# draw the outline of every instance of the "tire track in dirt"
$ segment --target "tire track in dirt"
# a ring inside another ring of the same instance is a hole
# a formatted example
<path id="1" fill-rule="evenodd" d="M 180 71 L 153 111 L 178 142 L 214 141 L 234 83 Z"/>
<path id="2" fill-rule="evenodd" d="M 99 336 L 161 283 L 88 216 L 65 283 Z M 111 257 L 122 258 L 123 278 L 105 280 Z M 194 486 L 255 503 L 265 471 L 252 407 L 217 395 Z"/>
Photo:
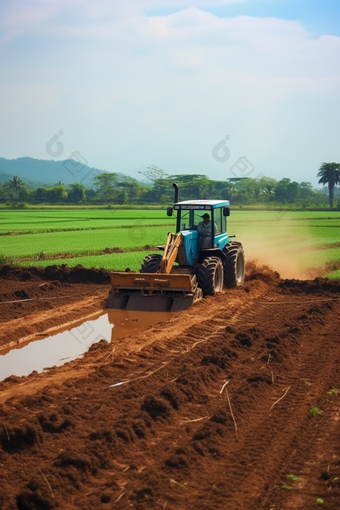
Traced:
<path id="1" fill-rule="evenodd" d="M 290 362 L 290 373 L 288 381 L 283 384 L 268 386 L 262 390 L 262 394 L 258 401 L 253 403 L 255 408 L 260 408 L 261 412 L 254 412 L 251 421 L 251 428 L 244 430 L 245 442 L 239 446 L 245 449 L 250 459 L 256 457 L 256 465 L 261 465 L 261 469 L 248 472 L 246 483 L 239 483 L 237 491 L 240 495 L 240 499 L 244 500 L 244 494 L 248 494 L 247 488 L 251 483 L 251 478 L 255 478 L 255 485 L 260 488 L 261 484 L 265 490 L 259 490 L 257 495 L 252 495 L 249 508 L 254 508 L 261 503 L 262 496 L 278 476 L 279 472 L 270 467 L 270 472 L 266 471 L 266 459 L 275 457 L 277 468 L 284 463 L 288 451 L 300 449 L 299 441 L 302 437 L 304 442 L 307 431 L 308 408 L 306 410 L 306 398 L 309 399 L 304 381 L 298 380 L 300 375 L 299 352 L 291 345 L 290 354 L 295 357 L 295 365 L 296 369 L 292 371 Z M 321 343 L 318 347 L 314 345 L 313 350 L 310 354 L 310 369 L 304 375 L 307 381 L 311 375 L 315 375 L 315 365 L 323 362 L 321 355 L 326 352 Z M 289 388 L 289 394 L 270 412 L 269 403 L 273 402 L 275 392 L 275 403 Z M 289 421 L 292 412 L 294 412 L 294 422 L 295 426 L 293 434 Z M 237 464 L 238 450 L 236 450 L 236 457 L 230 458 L 228 464 L 233 465 Z M 236 509 L 240 503 L 236 494 L 233 501 Z M 285 331 L 278 332 L 275 338 L 286 335 Z M 241 473 L 237 473 L 235 478 L 242 480 Z M 267 407 L 267 417 L 262 411 Z M 228 489 L 233 494 L 233 487 Z M 242 390 L 236 389 L 237 394 Z M 291 336 L 294 328 L 291 328 Z M 274 376 L 277 382 L 278 377 Z M 286 475 L 291 471 L 287 470 Z"/>
<path id="2" fill-rule="evenodd" d="M 340 413 L 336 396 L 327 394 L 330 388 L 340 386 L 340 375 L 337 365 L 340 354 L 336 332 L 339 327 L 339 287 L 325 282 L 282 282 L 263 273 L 255 280 L 249 280 L 243 289 L 236 289 L 203 301 L 190 309 L 172 317 L 168 323 L 158 324 L 141 335 L 118 340 L 114 345 L 94 344 L 86 356 L 47 375 L 38 375 L 0 385 L 7 393 L 7 401 L 0 408 L 0 463 L 7 466 L 0 479 L 0 507 L 13 510 L 19 501 L 22 508 L 40 507 L 53 509 L 58 506 L 65 509 L 109 507 L 117 509 L 216 510 L 282 510 L 314 508 L 317 494 L 327 500 L 327 508 L 338 510 L 339 492 L 340 440 L 337 428 Z M 288 472 L 300 477 L 290 492 L 282 489 Z M 309 410 L 315 406 L 322 410 L 323 415 L 311 417 Z M 231 415 L 231 408 L 237 425 L 237 431 Z M 53 491 L 53 498 L 44 476 Z M 334 441 L 334 451 L 328 444 Z"/>
<path id="3" fill-rule="evenodd" d="M 333 316 L 330 325 L 323 325 L 323 334 L 317 333 L 316 346 L 314 343 L 310 351 L 302 355 L 303 343 L 299 345 L 300 351 L 294 352 L 295 360 L 295 370 L 290 372 L 289 380 L 290 391 L 285 401 L 281 401 L 279 417 L 281 421 L 275 423 L 273 427 L 277 428 L 274 437 L 271 428 L 266 427 L 266 419 L 263 423 L 263 414 L 259 414 L 260 419 L 259 426 L 256 426 L 256 419 L 252 417 L 252 430 L 245 432 L 247 439 L 242 446 L 247 450 L 250 457 L 256 452 L 251 450 L 260 442 L 267 443 L 268 447 L 263 452 L 262 457 L 273 456 L 274 450 L 278 466 L 285 460 L 287 445 L 291 445 L 292 449 L 301 451 L 299 442 L 299 438 L 302 437 L 305 443 L 305 437 L 309 435 L 306 419 L 309 410 L 306 401 L 311 400 L 311 391 L 306 392 L 306 386 L 304 382 L 299 380 L 301 377 L 301 366 L 302 360 L 308 365 L 309 369 L 303 372 L 305 379 L 314 380 L 317 373 L 319 372 L 318 377 L 323 381 L 322 388 L 323 395 L 330 384 L 330 379 L 334 379 L 334 370 L 329 370 L 329 366 L 328 359 L 329 355 L 322 340 L 318 340 L 318 337 L 329 335 L 329 330 L 335 327 Z M 293 436 L 288 424 L 288 435 L 284 425 L 293 411 L 294 413 L 295 430 Z M 306 328 L 305 337 L 307 339 L 311 329 L 315 328 L 319 324 L 319 320 L 316 318 L 310 328 Z M 258 478 L 258 484 L 266 478 L 266 473 L 262 466 L 260 475 Z M 246 490 L 241 483 L 236 490 L 240 491 L 242 500 Z M 264 459 L 257 455 L 257 461 L 261 466 L 265 465 Z M 250 504 L 250 508 L 255 508 L 255 505 L 260 503 L 255 500 Z M 297 333 L 302 334 L 291 326 L 291 333 L 295 334 Z M 280 435 L 280 445 L 275 444 L 277 435 Z M 233 465 L 237 459 L 230 459 L 230 464 Z M 324 370 L 316 370 L 320 363 Z M 324 306 L 331 307 L 329 302 L 324 302 Z M 272 419 L 269 412 L 268 418 L 269 423 Z M 307 319 L 303 315 L 297 319 Z M 286 474 L 296 471 L 287 470 Z M 250 483 L 248 475 L 246 484 Z M 318 406 L 317 399 L 313 399 L 317 402 L 313 404 Z M 338 351 L 338 345 L 333 346 Z M 313 448 L 309 448 L 309 452 L 313 451 Z M 272 415 L 276 414 L 277 407 Z M 313 405 L 310 401 L 309 408 Z M 295 384 L 293 384 L 295 376 L 296 378 Z M 281 394 L 285 394 L 283 388 Z M 237 509 L 237 497 L 235 501 Z M 333 315 L 333 310 L 329 313 Z M 325 309 L 322 314 L 325 315 Z M 316 303 L 320 303 L 317 299 Z M 252 316 L 257 315 L 252 313 Z M 279 456 L 279 449 L 281 452 Z M 268 489 L 268 483 L 266 485 Z"/>
<path id="4" fill-rule="evenodd" d="M 197 326 L 197 324 L 200 320 L 200 316 L 192 310 L 188 314 L 193 314 L 192 319 L 194 323 L 191 329 L 188 330 L 188 336 L 185 331 L 182 338 L 178 338 L 178 326 L 174 326 L 174 329 L 172 338 L 173 342 L 170 341 L 170 346 L 167 339 L 165 343 L 164 348 L 157 342 L 157 338 L 164 336 L 164 328 L 159 327 L 160 332 L 156 336 L 148 347 L 143 344 L 143 348 L 140 354 L 146 357 L 146 364 L 137 359 L 133 366 L 139 363 L 139 373 L 145 375 L 148 369 L 153 368 L 150 365 L 151 360 L 154 369 L 154 367 L 158 364 L 164 363 L 164 352 L 166 352 L 166 346 L 173 347 L 177 348 L 176 358 L 180 363 L 182 360 L 184 350 L 184 358 L 186 353 L 193 353 L 196 349 L 191 347 L 198 341 L 205 340 L 201 343 L 208 344 L 210 340 L 212 340 L 221 327 L 225 327 L 224 318 L 219 317 L 216 319 L 209 320 L 207 317 L 204 326 Z M 84 360 L 74 364 L 75 370 L 73 374 L 75 378 L 79 377 L 79 372 L 81 373 L 81 377 L 79 381 L 74 379 L 72 383 L 68 383 L 73 389 L 73 395 L 72 399 L 83 399 L 85 395 L 87 400 L 89 401 L 97 380 L 102 375 L 107 375 L 103 372 L 107 371 L 109 375 L 106 377 L 111 377 L 112 367 L 112 359 L 109 359 L 110 362 L 98 363 L 96 367 L 90 364 L 90 359 Z M 137 393 L 144 388 L 147 393 L 150 393 L 150 387 L 156 378 L 157 382 L 160 375 L 163 375 L 164 381 L 167 386 L 169 383 L 169 378 L 173 379 L 173 369 L 170 365 L 169 369 L 169 373 L 165 379 L 164 376 L 165 369 L 153 375 L 148 379 L 136 382 L 131 384 L 129 389 L 126 390 L 126 396 L 123 400 L 132 403 L 132 408 L 130 408 L 132 413 L 132 420 L 137 408 L 138 411 L 143 403 L 143 396 Z M 130 349 L 127 350 L 130 355 L 126 360 L 123 356 L 125 349 L 123 349 L 121 353 L 117 347 L 117 357 L 114 363 L 114 373 L 121 368 L 124 373 L 124 377 L 121 379 L 126 379 L 127 373 L 131 378 L 139 374 L 135 372 L 135 367 L 133 368 L 133 372 L 131 372 L 131 362 L 135 361 L 136 356 L 132 354 Z M 51 388 L 52 381 L 58 384 L 61 384 L 63 378 L 60 376 L 63 371 L 57 370 L 54 375 L 49 373 L 49 388 L 45 389 L 43 393 L 52 395 L 48 398 L 57 398 L 59 403 L 65 401 L 65 397 L 63 397 L 65 390 L 63 386 Z M 166 430 L 166 427 L 160 431 L 155 426 L 150 428 L 155 430 L 154 431 L 148 441 L 147 448 L 151 449 L 150 459 L 147 463 L 157 465 L 157 463 L 151 459 L 153 455 L 157 458 L 158 441 L 151 441 L 155 434 L 164 439 L 170 437 L 176 442 L 178 440 L 173 438 L 173 432 L 169 434 Z M 97 415 L 98 422 L 100 422 L 100 416 L 98 416 L 103 408 L 105 411 L 102 420 L 103 422 L 107 421 L 107 415 L 112 413 L 112 408 L 106 409 L 107 402 L 104 400 L 99 398 L 99 409 L 98 406 L 98 398 L 97 396 L 95 408 L 89 406 L 89 412 L 91 416 Z M 206 317 L 213 316 L 220 307 L 222 298 L 221 296 L 219 305 L 212 299 L 210 304 L 212 309 L 211 311 L 209 307 L 204 303 L 201 304 L 201 311 L 204 311 Z M 120 407 L 117 402 L 116 411 L 118 414 L 113 426 L 114 430 L 121 430 L 121 426 L 118 425 L 122 418 Z M 232 291 L 228 297 L 229 303 L 234 299 L 235 305 L 242 299 L 242 292 L 236 291 L 234 294 Z M 186 415 L 188 411 L 190 415 L 191 415 L 196 413 L 198 409 L 197 404 L 193 402 L 193 406 L 189 405 L 184 411 L 183 420 L 187 419 Z M 24 420 L 21 419 L 18 423 L 23 422 L 22 426 L 18 429 L 23 431 L 19 433 L 25 434 L 25 430 L 28 425 L 23 425 L 31 414 L 29 421 L 33 420 L 34 423 L 36 412 L 33 414 L 30 412 Z M 143 452 L 146 446 L 145 444 L 140 451 L 137 447 L 134 450 L 134 459 L 143 458 Z M 90 368 L 93 373 L 90 384 L 85 381 L 86 371 Z M 19 400 L 13 396 L 17 393 L 12 391 L 12 393 L 6 393 L 13 395 L 12 396 L 9 406 L 10 409 L 13 404 L 19 407 L 21 406 L 14 402 Z M 39 386 L 36 382 L 39 377 L 28 378 L 26 382 L 33 381 L 35 391 L 39 391 Z M 28 388 L 20 384 L 19 392 L 18 395 L 29 394 Z M 45 467 L 48 478 L 52 476 L 52 467 L 47 464 Z M 124 454 L 124 460 L 115 454 L 116 462 L 126 463 L 126 457 Z M 262 294 L 265 290 L 263 286 L 261 286 L 260 293 L 257 288 L 255 294 Z M 10 435 L 18 433 L 8 426 L 8 430 Z M 125 433 L 117 432 L 125 437 L 130 434 L 133 435 L 133 432 L 129 432 Z M 205 400 L 209 397 L 209 391 L 206 391 L 206 396 L 201 397 Z M 68 378 L 72 377 L 72 370 L 68 370 Z M 29 402 L 33 402 L 38 398 L 34 395 Z M 74 389 L 81 386 L 81 393 L 79 396 L 79 392 Z M 146 336 L 149 343 L 150 341 L 150 334 Z M 183 327 L 183 323 L 178 319 L 179 324 Z M 126 505 L 126 501 L 122 501 L 122 506 Z M 29 425 L 29 430 L 32 430 L 33 425 Z M 129 426 L 123 427 L 130 431 Z M 60 403 L 54 407 L 60 408 Z M 48 441 L 45 437 L 45 447 Z M 87 449 L 89 445 L 85 447 L 84 455 Z M 154 451 L 152 446 L 153 442 L 155 444 Z M 86 507 L 88 503 L 84 502 L 84 507 Z M 23 397 L 18 397 L 21 402 Z M 123 486 L 127 482 L 122 481 Z M 135 398 L 130 396 L 136 394 Z M 187 394 L 185 398 L 190 398 Z M 180 428 L 184 427 L 181 423 Z M 248 306 L 251 306 L 251 300 Z M 107 382 L 105 386 L 107 388 L 108 384 Z M 4 437 L 4 441 L 6 442 L 6 437 Z M 78 456 L 83 454 L 77 453 Z M 149 348 L 151 352 L 147 352 Z M 139 417 L 136 421 L 140 421 Z M 27 481 L 27 473 L 25 476 Z M 107 354 L 104 355 L 107 359 Z M 119 481 L 119 476 L 116 477 Z M 110 382 L 115 382 L 111 380 Z M 168 334 L 167 329 L 166 332 Z"/>
<path id="5" fill-rule="evenodd" d="M 240 307 L 244 300 L 244 291 L 240 289 L 235 289 L 213 298 L 208 298 L 189 309 L 175 315 L 164 329 L 164 324 L 157 324 L 138 336 L 131 336 L 116 340 L 115 344 L 109 348 L 114 349 L 114 358 L 119 358 L 123 363 L 140 362 L 138 354 L 142 349 L 148 355 L 154 356 L 153 344 L 157 345 L 162 357 L 185 352 L 202 335 L 206 336 L 215 330 L 213 324 L 218 327 L 230 319 L 229 305 L 235 309 Z M 34 337 L 35 333 L 22 339 L 24 332 L 36 331 L 46 334 L 54 334 L 56 329 L 68 319 L 73 316 L 75 321 L 98 309 L 99 305 L 105 301 L 102 297 L 107 296 L 107 292 L 100 292 L 79 302 L 75 302 L 54 309 L 51 317 L 51 310 L 40 312 L 38 316 L 32 314 L 3 324 L 6 335 L 6 341 L 10 338 L 18 338 L 18 331 L 22 342 Z M 20 378 L 20 383 L 13 387 L 5 383 L 1 383 L 0 403 L 5 401 L 9 395 L 16 396 L 33 393 L 41 386 L 39 381 L 45 380 L 45 384 L 51 384 L 51 379 L 55 379 L 58 386 L 70 378 L 85 377 L 86 373 L 91 374 L 96 370 L 98 361 L 91 362 L 83 358 L 52 370 L 48 375 L 48 380 L 44 374 L 37 374 L 28 378 Z M 251 297 L 243 307 L 248 308 L 252 306 L 254 299 L 256 299 L 267 291 L 268 286 L 260 282 L 255 282 L 250 285 L 250 291 L 247 297 Z M 112 362 L 113 356 L 110 355 L 108 363 Z M 134 379 L 133 372 L 128 378 Z M 228 301 L 228 307 L 225 306 L 226 297 Z M 206 317 L 202 324 L 202 316 Z M 220 313 L 224 308 L 228 310 Z M 17 340 L 11 344 L 17 344 Z"/>
<path id="6" fill-rule="evenodd" d="M 241 404 L 245 409 L 251 399 L 251 408 L 260 410 L 252 413 L 251 425 L 247 425 L 246 421 L 240 416 L 239 424 L 240 428 L 239 436 L 240 440 L 236 443 L 231 429 L 221 468 L 226 465 L 234 467 L 227 475 L 231 482 L 223 482 L 223 493 L 228 495 L 228 508 L 255 508 L 261 503 L 261 499 L 271 485 L 280 476 L 280 468 L 287 454 L 287 449 L 299 448 L 298 438 L 306 433 L 306 411 L 302 404 L 306 394 L 304 381 L 299 381 L 301 391 L 290 391 L 288 404 L 275 410 L 270 417 L 270 403 L 277 400 L 283 393 L 281 384 L 275 387 L 274 392 L 268 383 L 269 377 L 261 376 L 270 390 L 257 392 L 256 400 L 250 398 L 248 394 L 246 400 Z M 291 425 L 287 421 L 287 413 L 291 412 L 291 398 L 296 402 L 295 406 L 299 410 L 299 416 L 295 416 L 295 431 L 292 435 Z M 252 316 L 269 312 L 268 308 L 272 303 L 262 302 L 256 313 L 248 313 Z M 273 451 L 275 455 L 275 461 L 278 467 L 275 471 L 269 462 L 266 470 L 266 460 L 269 456 L 273 459 Z M 242 386 L 233 384 L 233 393 L 242 394 Z M 287 336 L 287 327 L 284 323 L 278 333 Z M 185 451 L 188 444 L 183 444 L 178 450 Z M 298 303 L 294 302 L 291 307 L 294 312 L 297 307 Z M 249 505 L 244 506 L 245 495 L 249 500 Z M 267 414 L 262 413 L 265 405 L 267 409 Z M 166 444 L 171 443 L 170 437 L 166 439 Z M 239 481 L 235 490 L 235 478 Z M 287 317 L 283 317 L 281 321 L 286 321 Z M 290 375 L 292 379 L 299 376 Z M 299 399 L 297 393 L 303 394 Z M 254 495 L 254 487 L 258 488 Z M 284 300 L 277 305 L 282 305 Z M 198 500 L 192 507 L 198 504 Z M 242 434 L 245 439 L 241 440 Z M 247 469 L 247 476 L 244 475 Z M 261 469 L 256 468 L 260 465 Z"/>
<path id="7" fill-rule="evenodd" d="M 312 508 L 320 497 L 328 504 L 327 508 L 339 508 L 339 500 L 331 502 L 333 495 L 329 486 L 325 482 L 332 477 L 327 478 L 327 470 L 331 464 L 336 468 L 333 477 L 339 476 L 339 455 L 335 464 L 333 455 L 328 455 L 328 459 L 324 459 L 324 452 L 329 450 L 329 441 L 339 441 L 339 433 L 336 419 L 339 409 L 336 393 L 328 393 L 331 389 L 339 386 L 340 380 L 340 370 L 338 366 L 338 361 L 340 357 L 340 348 L 337 336 L 333 334 L 340 327 L 339 300 L 322 301 L 317 300 L 307 308 L 305 313 L 298 317 L 296 323 L 304 321 L 304 341 L 300 344 L 300 348 L 296 355 L 294 370 L 290 373 L 307 381 L 308 385 L 299 380 L 295 385 L 294 400 L 290 405 L 288 401 L 284 407 L 287 414 L 301 412 L 301 424 L 305 420 L 305 427 L 304 434 L 297 435 L 294 449 L 288 454 L 283 466 L 281 479 L 283 484 L 288 473 L 293 473 L 300 479 L 291 492 L 282 496 L 282 486 L 274 488 L 268 499 L 274 502 L 279 498 L 281 502 L 285 501 L 287 509 L 301 508 L 302 501 L 305 508 Z M 313 417 L 310 413 L 311 409 L 320 410 L 322 414 Z M 324 419 L 325 414 L 330 415 L 328 420 Z M 320 461 L 324 464 L 324 470 L 320 465 Z"/>

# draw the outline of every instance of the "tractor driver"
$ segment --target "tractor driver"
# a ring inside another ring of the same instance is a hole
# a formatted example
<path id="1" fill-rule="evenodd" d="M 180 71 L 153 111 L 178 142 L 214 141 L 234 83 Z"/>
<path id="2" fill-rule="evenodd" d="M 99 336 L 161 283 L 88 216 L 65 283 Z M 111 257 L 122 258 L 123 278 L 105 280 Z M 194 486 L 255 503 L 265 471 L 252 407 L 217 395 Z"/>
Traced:
<path id="1" fill-rule="evenodd" d="M 199 250 L 205 249 L 211 247 L 211 233 L 212 223 L 210 219 L 209 213 L 205 213 L 200 217 L 204 219 L 198 224 L 197 229 L 197 230 L 199 234 Z M 215 223 L 214 225 L 214 234 L 215 234 L 217 230 L 217 226 Z"/>

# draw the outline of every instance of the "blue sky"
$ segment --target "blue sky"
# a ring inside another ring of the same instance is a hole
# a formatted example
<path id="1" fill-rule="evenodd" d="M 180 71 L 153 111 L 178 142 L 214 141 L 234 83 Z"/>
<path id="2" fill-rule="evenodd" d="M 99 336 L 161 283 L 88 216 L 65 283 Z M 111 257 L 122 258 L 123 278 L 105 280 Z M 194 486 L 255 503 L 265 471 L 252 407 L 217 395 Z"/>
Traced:
<path id="1" fill-rule="evenodd" d="M 316 174 L 322 161 L 340 161 L 340 2 L 328 0 L 214 0 L 127 0 L 123 3 L 106 0 L 14 0 L 0 3 L 0 113 L 1 157 L 12 159 L 27 156 L 43 159 L 65 159 L 75 152 L 91 166 L 139 177 L 138 171 L 150 165 L 161 166 L 168 174 L 201 173 L 217 179 L 232 177 L 237 173 L 254 177 L 261 175 L 317 183 Z M 219 162 L 214 157 L 214 148 L 227 137 L 222 155 Z M 50 142 L 58 139 L 60 150 Z M 243 157 L 242 165 L 235 165 Z"/>
<path id="2" fill-rule="evenodd" d="M 220 5 L 203 5 L 203 9 L 220 17 L 235 17 L 240 15 L 244 15 L 258 17 L 274 17 L 289 20 L 295 20 L 304 25 L 310 34 L 316 37 L 325 34 L 331 34 L 340 36 L 340 2 L 337 0 L 296 0 L 250 0 L 250 1 L 227 3 L 220 2 Z M 154 7 L 145 11 L 148 15 L 167 14 L 174 13 L 178 9 L 166 8 L 160 8 Z"/>

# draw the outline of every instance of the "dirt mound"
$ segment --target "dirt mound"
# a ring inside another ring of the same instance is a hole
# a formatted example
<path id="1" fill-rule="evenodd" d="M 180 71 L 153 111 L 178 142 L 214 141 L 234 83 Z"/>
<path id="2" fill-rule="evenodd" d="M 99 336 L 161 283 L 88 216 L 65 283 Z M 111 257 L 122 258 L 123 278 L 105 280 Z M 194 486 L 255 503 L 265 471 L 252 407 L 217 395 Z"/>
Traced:
<path id="1" fill-rule="evenodd" d="M 295 294 L 300 293 L 313 294 L 326 293 L 335 294 L 340 293 L 340 281 L 333 281 L 318 277 L 313 280 L 299 280 L 291 279 L 283 280 L 277 284 L 280 290 L 281 289 L 283 293 L 290 294 L 288 293 Z"/>
<path id="2" fill-rule="evenodd" d="M 277 283 L 280 279 L 279 273 L 273 270 L 269 266 L 263 265 L 259 265 L 256 260 L 253 260 L 246 263 L 246 271 L 245 280 L 248 281 L 257 280 L 261 280 L 269 284 Z"/>
<path id="3" fill-rule="evenodd" d="M 56 280 L 60 282 L 77 283 L 95 283 L 99 284 L 106 283 L 110 281 L 109 271 L 102 269 L 86 268 L 80 265 L 73 267 L 69 267 L 64 264 L 60 266 L 54 265 L 43 268 L 15 266 L 6 265 L 0 266 L 0 278 L 4 286 L 6 280 L 28 281 L 47 280 Z M 280 275 L 267 266 L 258 265 L 256 261 L 249 261 L 246 267 L 246 280 L 250 281 L 255 279 L 264 281 L 270 284 L 280 279 Z"/>
<path id="4" fill-rule="evenodd" d="M 0 346 L 17 341 L 35 334 L 40 334 L 49 328 L 71 322 L 97 311 L 102 307 L 109 291 L 109 273 L 103 270 L 88 269 L 78 266 L 74 268 L 51 266 L 45 269 L 32 267 L 28 268 L 4 265 L 0 267 L 0 323 L 6 323 L 12 321 L 10 327 L 0 329 Z M 78 305 L 79 300 L 87 298 L 86 304 Z M 50 310 L 51 314 L 44 313 Z"/>
<path id="5" fill-rule="evenodd" d="M 89 269 L 79 265 L 71 268 L 64 264 L 60 266 L 54 265 L 45 268 L 29 267 L 23 267 L 6 265 L 0 266 L 0 278 L 6 280 L 18 280 L 23 281 L 40 279 L 43 280 L 57 280 L 61 282 L 78 283 L 109 283 L 109 272 L 102 269 Z"/>

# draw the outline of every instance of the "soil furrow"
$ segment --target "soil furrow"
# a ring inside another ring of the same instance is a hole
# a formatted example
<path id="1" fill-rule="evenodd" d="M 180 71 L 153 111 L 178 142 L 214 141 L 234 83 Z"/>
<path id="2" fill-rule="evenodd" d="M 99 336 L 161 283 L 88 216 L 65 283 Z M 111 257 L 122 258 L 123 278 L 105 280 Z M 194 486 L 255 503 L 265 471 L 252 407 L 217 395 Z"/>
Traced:
<path id="1" fill-rule="evenodd" d="M 42 510 L 92 508 L 191 510 L 282 510 L 316 508 L 321 505 L 331 510 L 340 508 L 340 408 L 337 391 L 340 387 L 340 348 L 338 338 L 340 322 L 340 285 L 320 279 L 312 281 L 284 280 L 268 269 L 251 266 L 244 286 L 207 299 L 138 335 L 115 340 L 113 345 L 102 342 L 93 345 L 84 357 L 43 374 L 33 374 L 26 378 L 11 377 L 0 384 L 0 508 L 6 510 L 38 508 Z M 29 297 L 51 296 L 82 289 L 85 297 L 70 302 L 63 314 L 62 305 L 43 308 L 38 304 L 7 307 L 2 326 L 18 338 L 20 322 L 33 330 L 52 328 L 85 306 L 102 308 L 95 296 L 105 295 L 108 284 L 105 273 L 78 272 L 78 282 L 73 272 L 47 274 L 18 269 L 0 271 L 3 294 L 20 296 L 24 290 Z"/>

